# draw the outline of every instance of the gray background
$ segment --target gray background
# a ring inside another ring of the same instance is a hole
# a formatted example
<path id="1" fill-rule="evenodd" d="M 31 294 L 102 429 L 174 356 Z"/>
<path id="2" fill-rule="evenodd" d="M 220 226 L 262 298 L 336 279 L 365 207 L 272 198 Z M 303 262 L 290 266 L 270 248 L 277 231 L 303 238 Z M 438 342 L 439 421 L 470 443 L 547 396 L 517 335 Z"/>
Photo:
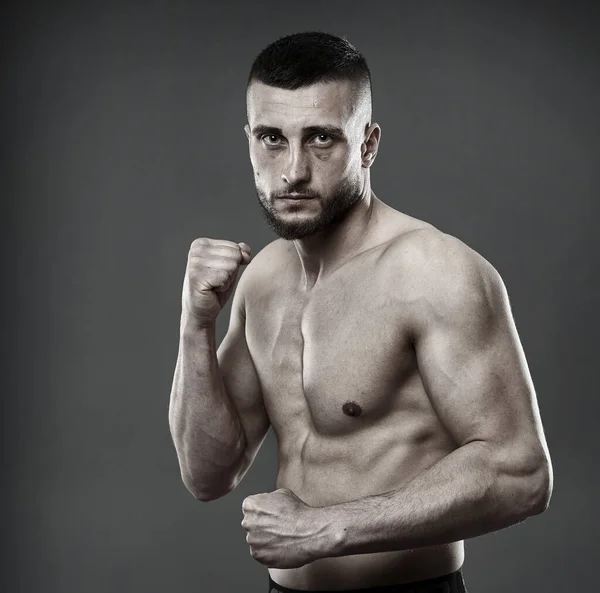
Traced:
<path id="1" fill-rule="evenodd" d="M 382 145 L 372 172 L 373 189 L 382 200 L 463 240 L 493 263 L 504 278 L 536 388 L 555 471 L 554 493 L 549 511 L 515 527 L 468 541 L 464 575 L 471 593 L 592 590 L 600 548 L 594 536 L 598 523 L 598 389 L 595 342 L 599 328 L 596 314 L 600 129 L 599 18 L 593 3 L 441 2 L 342 2 L 182 3 L 55 3 L 10 5 L 3 21 L 3 299 L 4 507 L 7 513 L 2 589 L 21 592 L 109 592 L 267 591 L 267 570 L 250 557 L 241 525 L 241 501 L 249 494 L 274 490 L 277 445 L 271 431 L 253 467 L 235 492 L 211 504 L 195 501 L 182 485 L 167 422 L 168 401 L 177 353 L 181 287 L 190 242 L 200 236 L 248 242 L 256 252 L 275 237 L 262 220 L 256 200 L 245 138 L 244 84 L 252 59 L 266 44 L 287 33 L 318 29 L 346 36 L 368 59 L 374 83 L 374 118 L 382 127 Z M 219 340 L 224 336 L 230 307 L 219 318 Z"/>

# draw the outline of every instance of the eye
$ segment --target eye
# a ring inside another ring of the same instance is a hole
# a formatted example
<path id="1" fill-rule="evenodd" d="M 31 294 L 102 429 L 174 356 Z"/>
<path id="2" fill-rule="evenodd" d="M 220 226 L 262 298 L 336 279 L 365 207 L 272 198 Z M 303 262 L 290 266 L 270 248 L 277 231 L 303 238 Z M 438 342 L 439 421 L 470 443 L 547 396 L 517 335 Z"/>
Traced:
<path id="1" fill-rule="evenodd" d="M 315 136 L 313 140 L 315 144 L 321 147 L 325 146 L 329 146 L 333 141 L 332 137 L 326 134 L 319 134 Z"/>
<path id="2" fill-rule="evenodd" d="M 280 137 L 276 134 L 266 134 L 262 136 L 261 135 L 260 140 L 268 146 L 278 146 L 280 143 Z"/>

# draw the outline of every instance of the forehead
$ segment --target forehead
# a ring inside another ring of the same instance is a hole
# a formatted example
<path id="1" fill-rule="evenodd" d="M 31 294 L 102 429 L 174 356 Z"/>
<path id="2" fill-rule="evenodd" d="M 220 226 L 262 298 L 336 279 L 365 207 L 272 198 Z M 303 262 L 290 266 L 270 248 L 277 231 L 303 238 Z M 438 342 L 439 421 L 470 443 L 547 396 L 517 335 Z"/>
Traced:
<path id="1" fill-rule="evenodd" d="M 260 82 L 254 82 L 250 85 L 247 95 L 247 108 L 249 122 L 251 126 L 255 123 L 267 124 L 279 127 L 283 127 L 287 125 L 314 125 L 320 123 L 335 123 L 342 126 L 350 120 L 356 111 L 356 107 L 353 97 L 353 89 L 351 81 L 333 81 L 324 83 L 322 82 L 294 90 L 290 90 L 273 87 Z"/>

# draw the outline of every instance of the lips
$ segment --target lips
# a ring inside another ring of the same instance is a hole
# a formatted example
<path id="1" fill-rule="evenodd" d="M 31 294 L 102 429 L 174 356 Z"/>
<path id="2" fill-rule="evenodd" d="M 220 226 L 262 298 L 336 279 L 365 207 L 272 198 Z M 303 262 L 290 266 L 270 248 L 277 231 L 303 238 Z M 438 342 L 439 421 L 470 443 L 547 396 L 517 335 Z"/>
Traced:
<path id="1" fill-rule="evenodd" d="M 280 199 L 289 199 L 296 200 L 309 199 L 313 199 L 312 196 L 305 195 L 299 194 L 287 194 L 289 195 L 280 196 Z"/>

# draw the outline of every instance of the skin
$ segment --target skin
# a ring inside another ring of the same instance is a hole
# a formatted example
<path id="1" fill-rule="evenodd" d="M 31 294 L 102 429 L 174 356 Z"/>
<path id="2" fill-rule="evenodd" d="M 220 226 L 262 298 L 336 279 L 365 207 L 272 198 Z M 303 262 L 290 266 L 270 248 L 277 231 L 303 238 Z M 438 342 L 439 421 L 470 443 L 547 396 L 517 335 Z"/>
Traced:
<path id="1" fill-rule="evenodd" d="M 546 509 L 552 492 L 553 474 L 534 389 L 501 277 L 491 264 L 460 241 L 381 202 L 371 190 L 370 169 L 379 148 L 380 126 L 371 122 L 368 102 L 355 101 L 350 83 L 333 82 L 290 91 L 255 83 L 249 89 L 247 135 L 258 197 L 270 225 L 282 235 L 256 254 L 240 278 L 233 301 L 230 328 L 218 351 L 220 372 L 243 425 L 246 454 L 232 488 L 243 479 L 271 425 L 277 437 L 279 465 L 275 492 L 252 495 L 243 500 L 243 522 L 252 557 L 266 566 L 275 582 L 291 588 L 337 590 L 417 581 L 453 572 L 464 564 L 464 539 L 513 525 Z M 276 197 L 291 191 L 310 194 L 316 199 L 299 203 L 278 202 Z M 333 126 L 343 132 L 333 140 L 305 131 L 312 126 Z"/>
<path id="2" fill-rule="evenodd" d="M 271 87 L 255 82 L 248 88 L 247 99 L 249 124 L 245 126 L 259 203 L 268 223 L 284 239 L 293 239 L 304 268 L 306 288 L 313 286 L 330 265 L 337 265 L 361 246 L 373 207 L 370 183 L 369 170 L 376 156 L 382 131 L 377 123 L 370 124 L 370 102 L 368 96 L 357 94 L 349 81 L 332 83 L 321 83 L 293 91 Z M 297 193 L 316 197 L 311 202 L 283 203 L 278 197 L 290 193 Z M 327 126 L 339 131 L 335 134 L 318 134 L 320 126 L 325 133 Z"/>

